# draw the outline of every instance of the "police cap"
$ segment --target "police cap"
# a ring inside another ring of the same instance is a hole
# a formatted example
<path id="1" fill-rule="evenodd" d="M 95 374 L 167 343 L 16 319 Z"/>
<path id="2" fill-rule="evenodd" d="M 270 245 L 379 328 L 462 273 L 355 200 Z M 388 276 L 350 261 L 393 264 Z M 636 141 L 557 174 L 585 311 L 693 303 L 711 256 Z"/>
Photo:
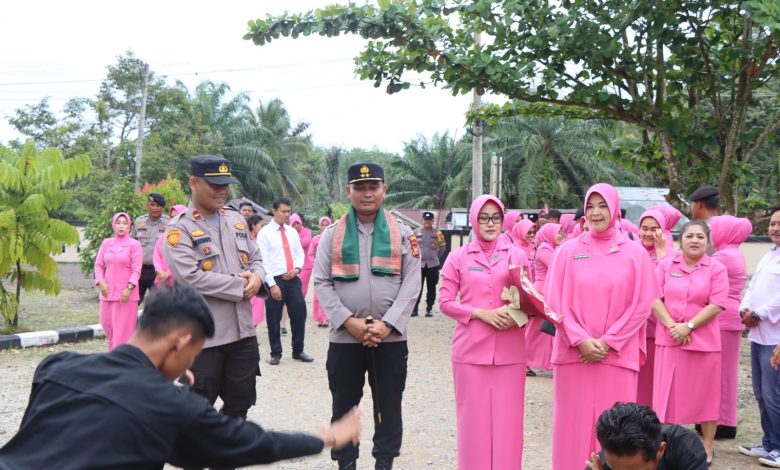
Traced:
<path id="1" fill-rule="evenodd" d="M 192 158 L 190 164 L 191 175 L 201 177 L 210 183 L 220 185 L 238 183 L 238 180 L 232 176 L 231 165 L 228 160 L 218 156 L 210 155 L 198 156 Z"/>
<path id="2" fill-rule="evenodd" d="M 710 186 L 702 186 L 697 189 L 691 194 L 690 199 L 695 202 L 711 198 L 715 196 L 719 196 L 719 192 L 717 188 Z"/>
<path id="3" fill-rule="evenodd" d="M 161 194 L 155 193 L 149 193 L 147 196 L 147 201 L 150 202 L 154 202 L 160 206 L 165 208 L 166 203 L 165 199 Z"/>
<path id="4" fill-rule="evenodd" d="M 349 167 L 347 172 L 348 184 L 358 183 L 364 181 L 384 181 L 384 170 L 380 165 L 373 163 L 359 163 Z"/>

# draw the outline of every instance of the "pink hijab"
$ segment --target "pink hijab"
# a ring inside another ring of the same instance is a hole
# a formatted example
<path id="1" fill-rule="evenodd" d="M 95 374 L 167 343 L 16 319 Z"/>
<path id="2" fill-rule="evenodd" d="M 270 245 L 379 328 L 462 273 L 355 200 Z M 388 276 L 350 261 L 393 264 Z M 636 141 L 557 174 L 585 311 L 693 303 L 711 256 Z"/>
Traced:
<path id="1" fill-rule="evenodd" d="M 479 232 L 479 225 L 478 218 L 480 210 L 489 202 L 495 203 L 498 207 L 501 213 L 503 213 L 504 209 L 503 203 L 496 197 L 492 195 L 482 195 L 474 200 L 470 208 L 470 222 L 473 228 L 474 238 L 481 248 L 483 252 L 487 254 L 491 253 L 495 247 L 498 239 L 491 241 L 487 241 L 483 239 Z"/>
<path id="2" fill-rule="evenodd" d="M 607 229 L 602 232 L 597 232 L 593 228 L 585 233 L 585 239 L 602 249 L 626 239 L 617 228 L 619 226 L 621 218 L 620 213 L 619 197 L 616 189 L 611 185 L 604 183 L 598 183 L 590 188 L 586 194 L 585 199 L 585 207 L 590 197 L 595 193 L 600 194 L 606 203 L 610 214 L 610 220 Z"/>
<path id="3" fill-rule="evenodd" d="M 301 223 L 303 226 L 302 220 L 299 214 L 295 213 L 296 214 L 292 214 L 289 219 L 289 225 L 292 226 L 296 223 Z"/>
<path id="4" fill-rule="evenodd" d="M 517 210 L 510 210 L 505 214 L 503 222 L 502 229 L 505 232 L 510 232 L 512 228 L 515 224 L 518 217 L 519 217 L 525 214 L 521 211 Z"/>
<path id="5" fill-rule="evenodd" d="M 745 241 L 752 233 L 753 228 L 751 222 L 745 218 L 740 218 L 729 215 L 715 216 L 710 221 L 710 234 L 712 245 L 719 250 L 729 247 L 736 247 Z"/>
<path id="6" fill-rule="evenodd" d="M 177 213 L 177 215 L 180 214 L 184 213 L 187 209 L 187 206 L 183 205 L 175 205 L 171 207 L 169 211 L 169 215 L 170 217 L 170 212 L 171 210 L 175 210 Z"/>
<path id="7" fill-rule="evenodd" d="M 327 221 L 329 226 L 330 225 L 332 224 L 332 220 L 330 217 L 326 216 L 321 216 L 318 221 L 318 225 L 322 224 L 323 221 Z"/>
<path id="8" fill-rule="evenodd" d="M 111 225 L 114 232 L 114 239 L 121 241 L 125 241 L 128 237 L 129 231 L 132 220 L 128 214 L 124 212 L 116 212 L 112 217 Z M 116 223 L 119 217 L 125 217 L 128 225 L 128 231 L 125 235 L 119 236 L 121 235 L 116 234 Z"/>
<path id="9" fill-rule="evenodd" d="M 661 225 L 666 241 L 667 246 L 674 246 L 674 240 L 672 230 L 682 217 L 682 213 L 671 205 L 656 205 L 648 208 L 648 210 L 656 210 L 664 215 L 664 222 L 658 221 Z"/>
<path id="10" fill-rule="evenodd" d="M 529 231 L 537 225 L 528 219 L 523 219 L 512 227 L 511 235 L 514 246 L 520 248 L 525 253 L 528 260 L 532 260 L 534 252 L 534 245 L 526 240 L 526 237 Z"/>
<path id="11" fill-rule="evenodd" d="M 661 229 L 663 230 L 665 222 L 665 217 L 663 213 L 656 209 L 647 209 L 640 217 L 639 222 L 641 227 L 643 220 L 648 217 L 654 219 Z M 640 242 L 647 252 L 651 255 L 651 260 L 656 251 L 655 245 L 645 246 L 640 237 Z M 673 244 L 670 246 L 667 239 L 666 244 L 667 255 L 672 254 L 676 251 Z M 666 236 L 663 237 L 666 239 Z"/>
<path id="12" fill-rule="evenodd" d="M 563 231 L 567 238 L 572 234 L 574 230 L 576 225 L 574 217 L 575 217 L 575 214 L 565 213 L 561 215 L 560 220 L 561 230 Z"/>
<path id="13" fill-rule="evenodd" d="M 561 224 L 551 223 L 547 223 L 540 229 L 536 236 L 536 240 L 540 247 L 543 245 L 547 245 L 554 250 L 557 247 L 556 238 L 561 229 Z"/>

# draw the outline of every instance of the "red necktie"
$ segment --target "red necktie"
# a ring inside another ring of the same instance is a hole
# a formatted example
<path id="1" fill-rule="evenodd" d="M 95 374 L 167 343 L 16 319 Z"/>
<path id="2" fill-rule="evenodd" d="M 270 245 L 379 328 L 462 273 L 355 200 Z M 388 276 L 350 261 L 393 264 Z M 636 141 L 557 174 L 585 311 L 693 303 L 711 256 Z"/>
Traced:
<path id="1" fill-rule="evenodd" d="M 292 255 L 288 240 L 283 225 L 280 228 L 285 258 L 287 269 L 287 273 L 291 272 L 294 268 Z"/>

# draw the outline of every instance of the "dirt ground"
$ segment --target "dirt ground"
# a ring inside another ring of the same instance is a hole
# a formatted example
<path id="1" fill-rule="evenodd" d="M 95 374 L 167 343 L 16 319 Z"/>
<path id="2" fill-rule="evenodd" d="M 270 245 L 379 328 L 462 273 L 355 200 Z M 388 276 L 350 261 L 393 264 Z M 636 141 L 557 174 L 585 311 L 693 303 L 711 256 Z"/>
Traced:
<path id="1" fill-rule="evenodd" d="M 456 442 L 455 409 L 449 352 L 454 322 L 436 311 L 433 318 L 418 317 L 412 319 L 409 330 L 409 372 L 404 401 L 404 443 L 395 467 L 401 470 L 456 469 Z M 331 402 L 324 365 L 328 339 L 326 330 L 318 328 L 310 320 L 306 335 L 306 350 L 317 359 L 311 365 L 290 360 L 289 336 L 284 339 L 285 355 L 279 367 L 267 365 L 269 350 L 265 324 L 259 325 L 257 330 L 263 364 L 262 375 L 257 381 L 258 404 L 250 410 L 250 418 L 266 427 L 281 430 L 302 430 L 314 432 L 329 419 Z M 84 352 L 100 352 L 106 349 L 106 341 L 97 340 L 85 343 L 0 352 L 0 446 L 9 440 L 17 429 L 27 403 L 31 377 L 38 362 L 48 354 L 68 349 Z M 542 373 L 527 380 L 525 395 L 524 469 L 550 469 L 552 413 L 552 382 L 550 373 Z M 756 405 L 750 390 L 750 380 L 748 346 L 745 341 L 742 352 L 740 378 L 740 422 L 738 439 L 717 442 L 714 469 L 759 468 L 755 460 L 738 454 L 736 446 L 743 443 L 758 444 L 761 436 Z M 362 438 L 362 456 L 358 463 L 360 469 L 374 468 L 370 454 L 372 429 L 370 390 L 365 386 L 364 432 Z M 311 469 L 336 468 L 326 452 L 318 456 L 274 464 L 264 468 L 293 469 Z"/>

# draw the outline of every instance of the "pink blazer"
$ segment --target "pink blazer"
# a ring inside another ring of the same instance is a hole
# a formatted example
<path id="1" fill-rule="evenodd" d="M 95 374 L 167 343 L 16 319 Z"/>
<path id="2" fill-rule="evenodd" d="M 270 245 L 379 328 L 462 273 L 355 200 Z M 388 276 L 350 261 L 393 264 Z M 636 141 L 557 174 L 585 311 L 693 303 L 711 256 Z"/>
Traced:
<path id="1" fill-rule="evenodd" d="M 129 301 L 139 301 L 138 281 L 140 277 L 142 265 L 142 248 L 140 242 L 127 236 L 121 238 L 113 237 L 104 239 L 99 249 L 94 266 L 95 284 L 105 281 L 108 287 L 109 294 L 107 298 L 101 296 L 101 300 L 118 301 L 127 284 L 131 283 L 135 286 L 130 295 Z"/>
<path id="2" fill-rule="evenodd" d="M 674 256 L 665 258 L 660 261 L 656 269 L 658 284 L 662 290 L 663 300 L 673 319 L 677 322 L 688 322 L 706 306 L 712 304 L 723 307 L 727 305 L 729 284 L 725 267 L 705 254 L 694 268 L 689 268 L 681 252 Z M 680 347 L 685 350 L 714 352 L 721 350 L 721 335 L 717 317 L 711 321 L 696 328 L 691 334 L 691 344 L 681 345 L 672 338 L 667 329 L 659 322 L 657 323 L 655 341 L 657 345 L 672 347 Z"/>
<path id="3" fill-rule="evenodd" d="M 302 227 L 298 232 L 300 240 L 304 253 L 308 254 L 313 239 L 312 237 L 312 233 L 307 227 Z M 313 269 L 314 263 L 314 258 L 312 257 L 306 256 L 302 269 Z"/>
<path id="4" fill-rule="evenodd" d="M 450 253 L 441 271 L 441 285 L 439 293 L 439 302 L 442 313 L 458 321 L 453 338 L 451 358 L 453 362 L 460 363 L 493 365 L 526 363 L 524 328 L 515 327 L 505 330 L 498 330 L 477 319 L 471 319 L 471 314 L 476 308 L 491 309 L 501 307 L 507 303 L 500 298 L 503 288 L 512 285 L 509 270 L 509 264 L 528 266 L 528 261 L 523 251 L 513 247 L 506 239 L 501 239 L 497 243 L 490 258 L 483 252 L 477 242 L 472 242 Z"/>

